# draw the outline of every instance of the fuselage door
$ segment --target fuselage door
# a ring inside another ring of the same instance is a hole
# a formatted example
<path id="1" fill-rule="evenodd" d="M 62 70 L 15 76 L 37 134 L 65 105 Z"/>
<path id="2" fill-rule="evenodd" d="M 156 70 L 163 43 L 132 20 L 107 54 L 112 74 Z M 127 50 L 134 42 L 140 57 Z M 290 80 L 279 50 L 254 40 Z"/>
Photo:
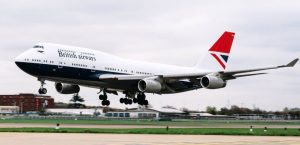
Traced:
<path id="1" fill-rule="evenodd" d="M 65 58 L 63 57 L 58 57 L 58 69 L 63 69 L 65 62 Z"/>
<path id="2" fill-rule="evenodd" d="M 58 65 L 58 68 L 61 69 L 63 68 L 64 61 L 63 63 L 60 58 Z"/>
<path id="3" fill-rule="evenodd" d="M 91 72 L 95 72 L 95 66 L 93 65 L 91 69 Z"/>

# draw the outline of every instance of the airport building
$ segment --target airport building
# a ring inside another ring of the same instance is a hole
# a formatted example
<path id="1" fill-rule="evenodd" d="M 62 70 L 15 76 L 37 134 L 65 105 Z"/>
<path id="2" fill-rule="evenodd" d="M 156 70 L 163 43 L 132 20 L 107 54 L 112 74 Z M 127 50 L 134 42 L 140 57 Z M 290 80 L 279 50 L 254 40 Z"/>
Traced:
<path id="1" fill-rule="evenodd" d="M 156 110 L 152 109 L 142 108 L 131 108 L 133 109 L 128 109 L 120 111 L 113 111 L 105 113 L 105 116 L 111 118 L 131 118 L 148 119 L 155 119 L 159 118 L 159 114 L 160 112 Z"/>
<path id="2" fill-rule="evenodd" d="M 11 115 L 20 113 L 19 112 L 19 107 L 17 106 L 0 106 L 0 114 Z"/>
<path id="3" fill-rule="evenodd" d="M 51 109 L 46 109 L 46 111 L 48 114 L 57 115 L 81 115 L 88 116 L 86 115 L 93 116 L 101 116 L 103 113 L 103 108 L 85 108 L 81 109 L 83 108 L 78 109 L 70 108 L 49 108 Z"/>
<path id="4" fill-rule="evenodd" d="M 229 116 L 219 115 L 213 115 L 208 113 L 196 112 L 188 112 L 176 109 L 169 106 L 156 109 L 152 108 L 148 108 L 142 107 L 141 106 L 137 108 L 121 109 L 111 108 L 107 107 L 87 108 L 82 109 L 82 108 L 78 109 L 66 108 L 56 108 L 46 109 L 47 114 L 50 115 L 74 116 L 86 116 L 102 117 L 106 118 L 123 119 L 230 119 L 230 117 Z"/>
<path id="5" fill-rule="evenodd" d="M 208 113 L 198 112 L 190 112 L 179 110 L 173 107 L 169 106 L 164 106 L 164 107 L 157 109 L 147 108 L 141 107 L 128 109 L 116 111 L 112 111 L 105 113 L 105 117 L 112 118 L 124 118 L 143 119 L 232 119 L 232 117 L 230 117 L 223 115 L 213 115 Z"/>
<path id="6" fill-rule="evenodd" d="M 43 109 L 49 108 L 53 108 L 54 106 L 54 99 L 50 96 L 46 96 L 31 94 L 19 94 L 17 95 L 0 95 L 0 106 L 17 106 L 19 109 L 19 113 L 23 113 L 35 111 L 40 111 Z"/>

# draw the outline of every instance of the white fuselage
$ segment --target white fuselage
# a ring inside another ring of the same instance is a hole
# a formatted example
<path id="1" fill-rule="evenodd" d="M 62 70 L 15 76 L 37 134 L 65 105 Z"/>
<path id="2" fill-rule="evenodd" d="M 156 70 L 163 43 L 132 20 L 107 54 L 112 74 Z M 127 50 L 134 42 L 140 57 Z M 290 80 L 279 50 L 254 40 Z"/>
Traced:
<path id="1" fill-rule="evenodd" d="M 55 44 L 45 43 L 41 43 L 36 45 L 32 48 L 20 55 L 16 59 L 16 63 L 23 64 L 31 64 L 27 69 L 25 65 L 18 65 L 21 69 L 30 74 L 36 77 L 41 78 L 52 81 L 66 83 L 76 84 L 80 85 L 93 87 L 98 88 L 107 88 L 120 90 L 124 89 L 118 85 L 110 84 L 106 83 L 102 83 L 96 79 L 103 75 L 111 74 L 130 75 L 149 75 L 147 76 L 161 75 L 184 74 L 197 73 L 205 71 L 197 68 L 191 67 L 182 67 L 178 66 L 144 62 L 125 59 L 99 51 L 94 50 L 86 48 L 75 47 L 71 46 Z M 94 78 L 89 77 L 88 79 L 86 75 L 91 76 L 91 74 L 95 74 Z M 66 69 L 68 68 L 72 68 L 72 70 Z M 119 83 L 117 82 L 110 82 L 113 83 Z"/>

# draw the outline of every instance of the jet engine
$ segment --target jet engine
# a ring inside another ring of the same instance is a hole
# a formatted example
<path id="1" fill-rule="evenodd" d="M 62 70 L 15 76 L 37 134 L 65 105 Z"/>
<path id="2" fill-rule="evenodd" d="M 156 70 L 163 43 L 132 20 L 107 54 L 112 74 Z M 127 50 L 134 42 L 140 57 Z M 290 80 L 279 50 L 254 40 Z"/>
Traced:
<path id="1" fill-rule="evenodd" d="M 77 85 L 67 84 L 59 83 L 55 83 L 55 87 L 57 91 L 58 92 L 62 94 L 71 94 L 78 93 L 80 91 L 80 87 Z"/>
<path id="2" fill-rule="evenodd" d="M 200 83 L 203 88 L 212 89 L 224 88 L 226 85 L 226 80 L 225 82 L 222 78 L 212 75 L 209 75 L 202 77 L 200 81 Z"/>
<path id="3" fill-rule="evenodd" d="M 139 91 L 149 93 L 157 93 L 161 92 L 162 88 L 162 84 L 155 78 L 147 78 L 140 80 L 138 83 L 138 87 Z"/>

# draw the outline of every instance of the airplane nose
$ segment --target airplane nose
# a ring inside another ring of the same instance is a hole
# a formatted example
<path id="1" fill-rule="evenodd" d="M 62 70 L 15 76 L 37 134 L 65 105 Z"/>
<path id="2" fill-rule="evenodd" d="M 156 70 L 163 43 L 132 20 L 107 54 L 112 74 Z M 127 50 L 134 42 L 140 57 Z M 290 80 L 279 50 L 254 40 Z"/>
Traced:
<path id="1" fill-rule="evenodd" d="M 28 72 L 29 71 L 27 67 L 26 66 L 26 59 L 25 61 L 26 57 L 27 56 L 28 56 L 27 52 L 28 54 L 27 50 L 26 52 L 24 52 L 16 57 L 15 60 L 15 64 L 22 70 L 26 72 Z"/>
<path id="2" fill-rule="evenodd" d="M 20 54 L 15 58 L 15 62 L 24 62 L 27 57 L 31 55 L 30 52 L 30 50 L 28 50 Z"/>
<path id="3" fill-rule="evenodd" d="M 22 55 L 24 54 L 22 54 L 18 55 L 15 59 L 15 61 L 16 63 L 21 61 L 22 59 Z"/>
<path id="4" fill-rule="evenodd" d="M 22 63 L 26 61 L 25 59 L 26 59 L 28 55 L 28 51 L 26 51 L 22 53 L 16 57 L 15 58 L 15 63 L 19 66 L 18 64 Z"/>
<path id="5" fill-rule="evenodd" d="M 22 68 L 22 62 L 23 54 L 18 55 L 15 59 L 15 63 L 21 70 Z"/>

